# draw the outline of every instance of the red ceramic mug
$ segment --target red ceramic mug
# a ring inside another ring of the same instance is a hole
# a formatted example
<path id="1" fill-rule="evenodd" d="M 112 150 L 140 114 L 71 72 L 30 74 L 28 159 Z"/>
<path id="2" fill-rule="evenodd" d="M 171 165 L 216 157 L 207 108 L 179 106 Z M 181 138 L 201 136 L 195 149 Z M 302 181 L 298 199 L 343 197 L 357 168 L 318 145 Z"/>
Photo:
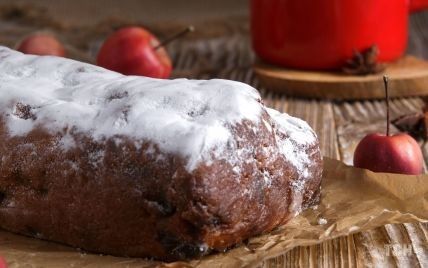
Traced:
<path id="1" fill-rule="evenodd" d="M 380 51 L 378 60 L 382 62 L 392 61 L 402 56 L 406 48 L 408 31 L 408 20 L 409 12 L 419 10 L 428 6 L 428 0 L 327 0 L 251 0 L 251 26 L 253 47 L 257 55 L 265 61 L 283 66 L 302 69 L 333 69 L 341 67 L 347 59 L 351 58 L 354 50 L 363 50 L 376 43 Z"/>

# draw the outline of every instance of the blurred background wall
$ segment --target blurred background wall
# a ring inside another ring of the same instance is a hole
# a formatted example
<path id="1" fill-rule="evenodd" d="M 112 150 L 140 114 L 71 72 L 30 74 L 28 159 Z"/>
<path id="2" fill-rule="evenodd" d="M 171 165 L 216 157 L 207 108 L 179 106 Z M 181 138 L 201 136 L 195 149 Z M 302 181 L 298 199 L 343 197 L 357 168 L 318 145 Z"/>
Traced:
<path id="1" fill-rule="evenodd" d="M 15 4 L 36 6 L 46 8 L 55 20 L 59 20 L 65 23 L 78 24 L 88 24 L 105 19 L 115 17 L 122 17 L 126 16 L 129 20 L 151 23 L 155 23 L 161 21 L 177 21 L 185 23 L 189 22 L 214 19 L 218 17 L 241 16 L 245 16 L 248 11 L 248 0 L 0 0 L 0 5 Z"/>

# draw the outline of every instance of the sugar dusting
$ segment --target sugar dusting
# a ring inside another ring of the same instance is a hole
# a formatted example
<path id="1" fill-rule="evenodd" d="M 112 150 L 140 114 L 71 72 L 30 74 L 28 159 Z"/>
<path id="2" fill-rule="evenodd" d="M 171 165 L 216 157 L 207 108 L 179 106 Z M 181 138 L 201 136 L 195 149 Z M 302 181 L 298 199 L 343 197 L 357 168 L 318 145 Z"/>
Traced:
<path id="1" fill-rule="evenodd" d="M 295 215 L 299 214 L 302 210 L 303 195 L 307 180 L 312 176 L 308 168 L 313 164 L 306 150 L 317 141 L 317 137 L 315 133 L 306 122 L 297 118 L 289 116 L 288 114 L 282 114 L 275 110 L 267 108 L 267 111 L 275 122 L 275 126 L 277 130 L 276 137 L 280 151 L 285 157 L 296 169 L 299 177 L 291 182 L 291 186 L 293 190 L 291 193 L 291 202 L 289 208 L 291 214 Z"/>
<path id="2" fill-rule="evenodd" d="M 317 223 L 320 225 L 324 225 L 328 223 L 328 221 L 324 218 L 320 217 L 319 219 L 318 217 Z"/>
<path id="3" fill-rule="evenodd" d="M 189 80 L 185 79 L 163 80 L 142 77 L 126 76 L 91 65 L 63 58 L 25 55 L 4 47 L 0 47 L 0 112 L 7 115 L 7 125 L 10 135 L 24 135 L 39 125 L 54 133 L 64 129 L 75 129 L 87 133 L 97 141 L 117 135 L 124 135 L 143 140 L 149 140 L 155 143 L 161 151 L 180 154 L 188 160 L 187 168 L 190 172 L 202 161 L 209 161 L 212 154 L 220 155 L 232 138 L 230 127 L 244 120 L 259 122 L 262 109 L 259 93 L 253 88 L 243 83 L 218 79 L 210 80 Z M 24 118 L 16 115 L 14 111 L 18 102 L 30 106 L 34 119 Z M 63 141 L 63 147 L 68 148 L 74 144 L 67 136 Z"/>
<path id="4" fill-rule="evenodd" d="M 315 143 L 317 138 L 315 133 L 308 124 L 304 121 L 286 114 L 282 114 L 275 110 L 267 108 L 267 110 L 270 116 L 274 119 L 277 128 L 279 132 L 287 137 L 286 139 L 282 138 L 277 139 L 281 153 L 286 156 L 289 161 L 300 171 L 298 172 L 308 174 L 308 164 L 310 164 L 310 160 L 305 150 L 307 146 Z"/>
<path id="5" fill-rule="evenodd" d="M 11 136 L 24 135 L 40 125 L 53 134 L 66 130 L 60 141 L 61 148 L 67 150 L 77 145 L 69 130 L 81 131 L 99 141 L 119 135 L 129 136 L 136 139 L 136 147 L 140 146 L 142 141 L 147 140 L 156 145 L 161 153 L 156 157 L 160 162 L 165 153 L 179 154 L 187 160 L 186 169 L 190 172 L 203 162 L 209 165 L 213 159 L 225 159 L 233 166 L 233 170 L 237 175 L 242 171 L 238 163 L 255 161 L 253 157 L 254 149 L 252 145 L 240 146 L 244 141 L 232 134 L 232 128 L 246 119 L 254 123 L 252 130 L 256 136 L 262 127 L 275 135 L 277 143 L 262 149 L 265 155 L 281 154 L 296 170 L 298 177 L 292 180 L 290 212 L 297 215 L 301 210 L 305 182 L 312 176 L 308 168 L 311 164 L 306 149 L 317 141 L 316 135 L 308 125 L 303 121 L 264 107 L 260 102 L 260 95 L 254 88 L 242 83 L 218 79 L 210 80 L 189 80 L 185 79 L 161 80 L 142 77 L 126 76 L 91 65 L 63 58 L 24 55 L 4 47 L 0 47 L 0 113 L 6 116 L 8 131 Z M 271 173 L 262 171 L 261 177 L 264 187 L 271 187 Z M 18 102 L 27 108 L 24 115 L 16 111 Z M 265 109 L 272 119 L 261 119 Z M 155 149 L 151 147 L 145 151 L 146 154 L 155 153 Z M 93 155 L 93 161 L 98 161 L 103 155 Z M 244 189 L 242 195 L 253 195 L 248 189 Z"/>

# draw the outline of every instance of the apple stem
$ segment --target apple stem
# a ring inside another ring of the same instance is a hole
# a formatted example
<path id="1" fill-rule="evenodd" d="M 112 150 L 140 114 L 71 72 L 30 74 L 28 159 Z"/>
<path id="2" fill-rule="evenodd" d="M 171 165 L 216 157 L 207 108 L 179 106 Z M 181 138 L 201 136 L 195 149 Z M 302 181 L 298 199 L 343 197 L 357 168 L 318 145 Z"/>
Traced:
<path id="1" fill-rule="evenodd" d="M 389 79 L 387 75 L 384 75 L 383 77 L 385 92 L 387 115 L 387 121 L 386 136 L 390 136 L 390 114 L 389 101 L 388 84 Z"/>
<path id="2" fill-rule="evenodd" d="M 195 30 L 194 26 L 190 25 L 181 31 L 170 37 L 162 41 L 161 43 L 154 47 L 154 50 L 156 50 L 160 48 L 165 46 L 175 40 L 191 32 L 194 32 Z"/>

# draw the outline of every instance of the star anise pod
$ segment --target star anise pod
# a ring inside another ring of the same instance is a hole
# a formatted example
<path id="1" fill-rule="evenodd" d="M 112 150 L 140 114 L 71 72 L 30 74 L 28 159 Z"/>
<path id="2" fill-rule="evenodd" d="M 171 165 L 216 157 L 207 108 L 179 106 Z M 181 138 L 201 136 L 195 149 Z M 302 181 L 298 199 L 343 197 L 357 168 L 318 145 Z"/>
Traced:
<path id="1" fill-rule="evenodd" d="M 422 111 L 414 113 L 401 116 L 393 120 L 392 123 L 395 127 L 401 131 L 406 132 L 416 139 L 419 140 L 428 140 L 428 108 L 427 103 Z"/>
<path id="2" fill-rule="evenodd" d="M 379 49 L 376 44 L 362 51 L 354 50 L 354 54 L 352 58 L 348 60 L 342 70 L 344 73 L 352 75 L 364 75 L 373 74 L 381 72 L 385 69 L 385 65 L 377 62 L 377 58 L 379 54 Z"/>

